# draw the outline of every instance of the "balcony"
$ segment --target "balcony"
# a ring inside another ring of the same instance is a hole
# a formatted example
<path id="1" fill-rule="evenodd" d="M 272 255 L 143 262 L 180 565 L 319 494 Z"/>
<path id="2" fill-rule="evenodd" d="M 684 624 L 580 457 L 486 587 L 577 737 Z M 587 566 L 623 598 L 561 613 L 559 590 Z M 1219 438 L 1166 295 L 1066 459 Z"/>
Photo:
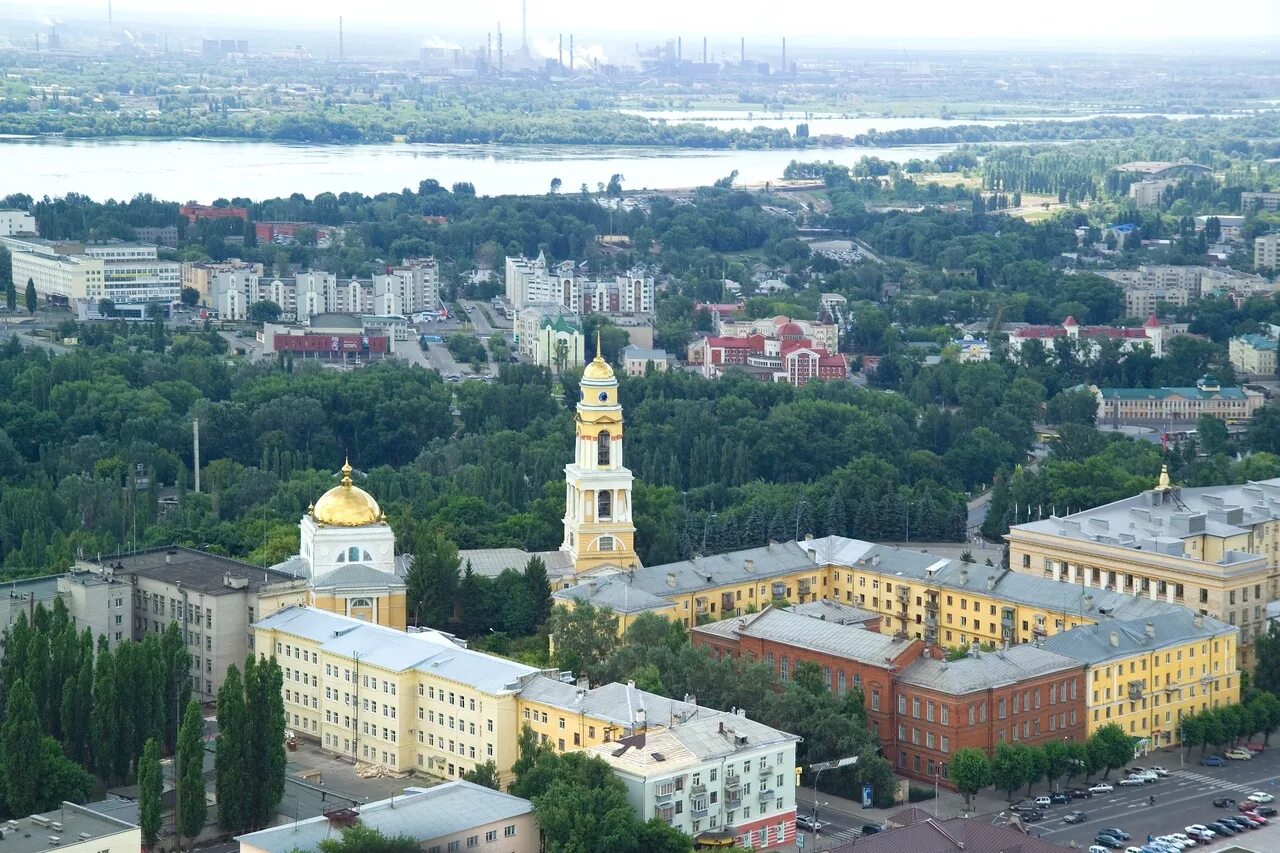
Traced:
<path id="1" fill-rule="evenodd" d="M 695 598 L 695 613 L 700 616 L 705 615 L 709 615 L 710 612 L 708 599 L 704 597 Z"/>
<path id="2" fill-rule="evenodd" d="M 773 791 L 768 789 L 764 789 L 758 792 L 758 799 L 761 801 L 766 801 L 771 799 L 775 796 Z"/>
<path id="3" fill-rule="evenodd" d="M 707 791 L 707 785 L 704 783 L 700 783 L 691 786 L 690 791 L 691 795 L 705 794 Z"/>
<path id="4" fill-rule="evenodd" d="M 900 585 L 896 588 L 895 592 L 897 599 L 904 604 L 909 603 L 910 593 L 910 588 L 905 586 Z"/>
<path id="5" fill-rule="evenodd" d="M 726 776 L 724 786 L 726 791 L 731 791 L 742 787 L 742 780 L 740 776 L 736 774 L 731 774 Z"/>
<path id="6" fill-rule="evenodd" d="M 1144 695 L 1144 685 L 1142 681 L 1131 681 L 1128 685 L 1127 695 L 1130 700 L 1141 700 Z"/>
<path id="7" fill-rule="evenodd" d="M 695 803 L 691 804 L 690 811 L 692 817 L 696 819 L 705 818 L 708 814 L 708 807 L 706 801 L 702 801 L 701 803 Z"/>
<path id="8" fill-rule="evenodd" d="M 727 613 L 733 612 L 736 608 L 736 602 L 732 593 L 724 593 L 722 595 L 720 605 L 722 612 Z"/>
<path id="9" fill-rule="evenodd" d="M 758 769 L 758 776 L 763 777 L 767 776 L 772 775 L 773 769 L 770 765 L 762 763 Z"/>

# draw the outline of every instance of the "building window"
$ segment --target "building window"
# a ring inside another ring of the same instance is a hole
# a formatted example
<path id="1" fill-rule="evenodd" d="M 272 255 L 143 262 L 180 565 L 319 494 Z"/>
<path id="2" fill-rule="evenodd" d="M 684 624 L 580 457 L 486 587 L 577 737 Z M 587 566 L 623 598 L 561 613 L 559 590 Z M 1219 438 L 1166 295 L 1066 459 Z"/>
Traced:
<path id="1" fill-rule="evenodd" d="M 597 465 L 605 467 L 610 466 L 611 442 L 609 432 L 605 430 L 598 432 L 597 441 Z"/>

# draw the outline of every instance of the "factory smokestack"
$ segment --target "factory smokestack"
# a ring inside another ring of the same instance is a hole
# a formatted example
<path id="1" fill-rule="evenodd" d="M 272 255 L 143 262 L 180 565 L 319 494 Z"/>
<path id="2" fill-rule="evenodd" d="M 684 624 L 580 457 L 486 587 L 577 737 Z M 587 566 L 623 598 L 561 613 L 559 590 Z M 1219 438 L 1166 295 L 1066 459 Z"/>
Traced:
<path id="1" fill-rule="evenodd" d="M 680 62 L 682 61 L 682 37 L 678 36 L 677 41 L 677 61 Z"/>
<path id="2" fill-rule="evenodd" d="M 522 22 L 521 45 L 522 54 L 528 56 L 529 52 L 527 38 L 527 0 L 522 0 Z"/>
<path id="3" fill-rule="evenodd" d="M 194 492 L 199 493 L 201 489 L 201 467 L 200 456 L 199 423 L 198 419 L 193 419 L 193 457 L 194 479 Z"/>
<path id="4" fill-rule="evenodd" d="M 705 66 L 708 62 L 707 43 L 707 38 L 705 35 L 703 38 L 702 51 L 702 62 Z"/>
<path id="5" fill-rule="evenodd" d="M 564 50 L 564 44 L 563 33 L 559 34 L 558 53 L 558 66 L 562 69 L 564 66 L 563 54 Z"/>
<path id="6" fill-rule="evenodd" d="M 740 37 L 740 63 L 745 64 L 745 37 Z"/>
<path id="7" fill-rule="evenodd" d="M 486 48 L 485 61 L 487 68 L 491 69 L 493 65 L 492 46 L 492 32 L 486 34 Z"/>
<path id="8" fill-rule="evenodd" d="M 499 22 L 497 29 L 497 63 L 499 76 L 503 73 L 504 62 L 503 37 L 501 29 L 501 25 Z"/>
<path id="9" fill-rule="evenodd" d="M 339 61 L 343 61 L 345 53 L 344 48 L 344 41 L 343 18 L 340 16 L 338 20 L 339 52 Z"/>
<path id="10" fill-rule="evenodd" d="M 574 34 L 570 33 L 569 50 L 569 66 L 570 70 L 573 70 L 575 66 Z"/>
<path id="11" fill-rule="evenodd" d="M 785 75 L 788 71 L 786 48 L 786 38 L 782 37 L 782 73 Z"/>

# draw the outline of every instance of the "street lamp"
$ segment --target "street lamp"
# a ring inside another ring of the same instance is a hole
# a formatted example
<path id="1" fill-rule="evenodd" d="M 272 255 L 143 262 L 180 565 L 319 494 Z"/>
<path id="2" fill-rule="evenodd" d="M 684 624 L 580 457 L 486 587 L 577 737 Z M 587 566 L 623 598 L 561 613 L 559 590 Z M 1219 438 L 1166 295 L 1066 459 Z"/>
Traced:
<path id="1" fill-rule="evenodd" d="M 816 834 L 819 801 L 818 796 L 818 784 L 822 772 L 829 769 L 837 769 L 842 767 L 855 765 L 859 760 L 857 756 L 852 756 L 810 765 L 809 769 L 815 773 L 814 782 L 814 790 L 812 815 Z"/>

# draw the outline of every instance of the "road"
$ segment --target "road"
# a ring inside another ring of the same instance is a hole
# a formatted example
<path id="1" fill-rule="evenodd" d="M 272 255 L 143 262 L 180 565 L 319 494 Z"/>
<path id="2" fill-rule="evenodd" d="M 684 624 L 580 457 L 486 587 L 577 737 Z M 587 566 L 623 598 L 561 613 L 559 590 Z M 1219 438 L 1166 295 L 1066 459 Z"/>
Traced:
<path id="1" fill-rule="evenodd" d="M 462 303 L 465 307 L 469 318 L 473 325 L 476 335 L 483 341 L 493 334 L 495 330 L 485 315 L 485 308 L 483 303 L 472 300 L 463 300 Z"/>
<path id="2" fill-rule="evenodd" d="M 262 347 L 253 332 L 245 333 L 243 337 L 236 338 L 234 333 L 229 331 L 221 331 L 217 333 L 226 340 L 232 353 L 239 349 L 243 349 L 248 360 L 252 362 L 260 361 L 262 355 Z"/>
<path id="3" fill-rule="evenodd" d="M 978 535 L 987 515 L 992 496 L 993 490 L 989 490 L 967 502 L 967 522 L 966 529 L 970 536 Z"/>
<path id="4" fill-rule="evenodd" d="M 797 827 L 797 833 L 805 837 L 805 850 L 824 850 L 850 843 L 860 836 L 860 828 L 869 821 L 844 810 L 843 806 L 829 800 L 825 794 L 819 794 L 818 818 L 822 825 L 820 833 L 816 834 Z M 807 814 L 812 812 L 813 804 L 813 790 L 801 788 L 797 790 L 797 814 Z"/>
<path id="5" fill-rule="evenodd" d="M 1106 827 L 1118 827 L 1132 835 L 1131 843 L 1141 847 L 1148 834 L 1158 836 L 1183 831 L 1185 826 L 1195 823 L 1207 823 L 1226 812 L 1211 805 L 1213 797 L 1226 796 L 1242 801 L 1251 792 L 1261 790 L 1280 798 L 1276 778 L 1280 770 L 1280 750 L 1270 750 L 1250 761 L 1232 762 L 1222 769 L 1198 766 L 1198 751 L 1193 751 L 1186 767 L 1178 767 L 1174 753 L 1156 753 L 1134 763 L 1147 767 L 1167 761 L 1171 755 L 1175 761 L 1165 764 L 1171 775 L 1157 783 L 1131 788 L 1117 787 L 1115 793 L 1048 809 L 1045 820 L 1032 826 L 1032 830 L 1046 839 L 1065 846 L 1073 841 L 1086 850 L 1099 830 Z M 1278 836 L 1266 841 L 1280 844 L 1280 826 L 1273 824 L 1249 833 L 1240 841 L 1246 845 L 1252 836 Z M 1085 811 L 1086 822 L 1072 825 L 1062 823 L 1062 816 L 1074 809 Z M 1209 846 L 1230 847 L 1230 840 Z M 1149 796 L 1155 796 L 1155 805 L 1148 803 Z"/>

